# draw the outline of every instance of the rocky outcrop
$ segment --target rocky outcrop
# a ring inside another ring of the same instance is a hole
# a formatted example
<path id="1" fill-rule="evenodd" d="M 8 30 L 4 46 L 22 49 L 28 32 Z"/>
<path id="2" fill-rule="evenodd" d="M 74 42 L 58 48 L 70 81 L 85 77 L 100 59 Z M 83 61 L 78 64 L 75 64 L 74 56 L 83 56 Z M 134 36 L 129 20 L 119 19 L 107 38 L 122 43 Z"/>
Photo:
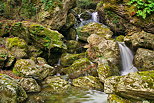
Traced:
<path id="1" fill-rule="evenodd" d="M 31 2 L 27 0 L 23 1 L 17 1 L 19 2 L 14 1 L 4 2 L 6 1 L 2 0 L 1 3 L 3 7 L 1 8 L 2 12 L 1 17 L 3 19 L 9 18 L 12 19 L 16 19 L 29 20 L 36 21 L 42 24 L 43 24 L 51 29 L 58 30 L 63 26 L 66 22 L 67 15 L 69 10 L 75 6 L 76 2 L 76 0 L 55 0 L 41 1 L 43 0 L 31 1 Z M 6 4 L 8 7 L 10 8 L 6 8 Z"/>
<path id="2" fill-rule="evenodd" d="M 135 65 L 138 69 L 139 70 L 141 71 L 154 70 L 154 51 L 152 50 L 145 49 L 141 48 L 139 48 L 136 53 L 134 60 L 134 63 Z"/>
<path id="3" fill-rule="evenodd" d="M 127 35 L 124 39 L 124 40 L 126 43 L 131 45 L 134 49 L 141 48 L 154 49 L 154 35 L 153 34 L 142 31 L 140 32 L 135 32 L 137 33 L 132 32 L 128 34 Z"/>
<path id="4" fill-rule="evenodd" d="M 0 102 L 3 103 L 10 103 L 8 102 L 12 103 L 16 103 L 23 102 L 27 97 L 27 95 L 23 88 L 18 84 L 16 80 L 6 75 L 2 74 L 0 74 L 0 94 L 1 92 L 0 97 Z"/>
<path id="5" fill-rule="evenodd" d="M 92 34 L 100 35 L 101 36 L 105 38 L 106 39 L 111 39 L 111 38 L 113 34 L 111 30 L 110 32 L 110 29 L 103 25 L 98 23 L 92 23 L 88 24 L 84 26 L 80 27 L 77 29 L 77 33 L 79 37 L 79 40 L 86 41 L 87 41 L 87 38 Z"/>
<path id="6" fill-rule="evenodd" d="M 26 92 L 37 92 L 41 91 L 41 88 L 38 84 L 35 79 L 29 78 L 23 78 L 20 80 L 20 84 Z"/>
<path id="7" fill-rule="evenodd" d="M 153 71 L 148 71 L 132 73 L 129 74 L 124 76 L 116 76 L 110 77 L 105 80 L 104 87 L 104 92 L 108 94 L 114 94 L 114 93 L 123 97 L 127 98 L 131 98 L 141 100 L 147 99 L 152 100 L 154 99 L 154 89 L 153 84 L 154 86 L 154 81 L 153 74 L 154 76 L 154 71 L 152 70 Z"/>
<path id="8" fill-rule="evenodd" d="M 127 4 L 130 3 L 130 0 L 103 0 L 103 2 L 100 2 L 98 5 L 97 9 L 100 17 L 102 21 L 103 22 L 108 25 L 108 26 L 112 28 L 112 30 L 118 33 L 126 33 L 128 28 L 133 30 L 133 29 L 137 30 L 134 28 L 139 27 L 141 29 L 146 30 L 144 31 L 154 33 L 154 21 L 153 17 L 154 15 L 152 13 L 148 15 L 146 15 L 146 19 L 145 19 L 141 17 L 137 16 L 138 9 L 135 5 L 135 3 L 130 5 Z"/>
<path id="9" fill-rule="evenodd" d="M 80 77 L 76 79 L 74 79 L 72 83 L 73 83 L 74 86 L 87 89 L 92 89 L 103 90 L 103 86 L 99 80 L 100 79 L 95 78 L 97 77 L 89 76 L 83 76 L 85 77 Z"/>
<path id="10" fill-rule="evenodd" d="M 54 68 L 44 62 L 44 60 L 42 63 L 42 59 L 40 60 L 39 58 L 36 58 L 32 59 L 21 59 L 17 60 L 13 69 L 14 74 L 19 75 L 17 76 L 27 77 L 31 77 L 36 79 L 41 80 L 48 76 L 49 74 L 52 75 L 54 71 Z"/>

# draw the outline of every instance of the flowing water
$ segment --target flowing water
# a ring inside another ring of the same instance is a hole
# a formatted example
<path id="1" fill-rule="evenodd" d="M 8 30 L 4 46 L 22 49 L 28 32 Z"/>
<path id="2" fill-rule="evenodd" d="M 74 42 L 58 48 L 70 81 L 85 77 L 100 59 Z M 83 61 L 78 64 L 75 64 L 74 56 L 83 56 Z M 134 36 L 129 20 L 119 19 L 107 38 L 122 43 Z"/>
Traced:
<path id="1" fill-rule="evenodd" d="M 138 71 L 136 67 L 133 66 L 133 59 L 134 57 L 132 51 L 126 46 L 124 42 L 117 43 L 119 44 L 121 58 L 122 64 L 122 68 L 121 75 L 125 75 L 129 73 Z"/>

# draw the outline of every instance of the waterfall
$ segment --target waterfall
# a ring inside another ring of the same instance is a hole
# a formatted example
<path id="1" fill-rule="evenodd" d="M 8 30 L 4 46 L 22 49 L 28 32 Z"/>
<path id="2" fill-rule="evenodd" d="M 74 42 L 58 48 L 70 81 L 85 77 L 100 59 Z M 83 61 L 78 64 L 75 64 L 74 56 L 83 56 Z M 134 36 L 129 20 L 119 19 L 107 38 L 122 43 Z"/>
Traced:
<path id="1" fill-rule="evenodd" d="M 92 21 L 95 22 L 99 22 L 98 17 L 98 12 L 93 12 L 92 15 Z"/>
<path id="2" fill-rule="evenodd" d="M 121 43 L 118 43 L 120 49 L 120 53 L 122 62 L 122 68 L 121 75 L 125 75 L 131 72 L 136 72 L 137 70 L 137 68 L 133 66 L 133 59 L 134 57 L 130 49 L 126 46 L 124 42 L 119 42 Z"/>

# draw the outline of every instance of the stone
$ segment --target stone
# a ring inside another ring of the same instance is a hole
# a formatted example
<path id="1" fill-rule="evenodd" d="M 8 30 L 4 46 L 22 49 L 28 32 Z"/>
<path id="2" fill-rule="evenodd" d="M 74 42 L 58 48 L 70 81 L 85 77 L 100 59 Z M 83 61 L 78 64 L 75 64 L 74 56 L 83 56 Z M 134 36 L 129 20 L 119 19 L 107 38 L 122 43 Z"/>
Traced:
<path id="1" fill-rule="evenodd" d="M 130 101 L 127 99 L 125 99 L 117 95 L 113 94 L 109 94 L 108 97 L 108 103 L 132 103 L 132 101 Z"/>
<path id="2" fill-rule="evenodd" d="M 23 78 L 20 80 L 20 84 L 25 91 L 28 92 L 40 92 L 41 90 L 41 88 L 38 84 L 35 79 L 31 78 Z"/>
<path id="3" fill-rule="evenodd" d="M 143 48 L 139 48 L 136 53 L 135 57 L 134 58 L 134 63 L 138 70 L 141 71 L 154 70 L 154 51 L 152 50 L 145 49 Z"/>
<path id="4" fill-rule="evenodd" d="M 0 47 L 0 69 L 2 69 L 4 67 L 5 63 L 6 59 L 7 61 L 8 55 L 7 50 L 4 48 Z"/>
<path id="5" fill-rule="evenodd" d="M 20 86 L 16 80 L 4 74 L 0 74 L 0 94 L 1 92 L 0 97 L 0 102 L 3 103 L 15 103 L 24 102 L 24 101 L 27 97 L 27 95 L 24 89 Z"/>
<path id="6" fill-rule="evenodd" d="M 29 77 L 32 78 L 30 77 L 37 79 L 37 80 L 41 80 L 48 76 L 50 74 L 51 76 L 54 72 L 54 68 L 51 66 L 43 62 L 40 62 L 37 57 L 34 61 L 34 59 L 21 59 L 17 60 L 13 69 L 13 73 L 19 76 L 25 77 Z"/>
<path id="7" fill-rule="evenodd" d="M 82 49 L 82 44 L 79 42 L 75 40 L 68 40 L 66 43 L 67 49 L 67 53 L 73 53 L 71 54 L 76 53 L 77 53 L 81 51 L 82 51 L 83 47 Z"/>
<path id="8" fill-rule="evenodd" d="M 130 73 L 124 76 L 116 76 L 110 77 L 105 80 L 104 87 L 104 92 L 108 94 L 113 94 L 113 93 L 118 95 L 122 97 L 133 99 L 142 100 L 147 100 L 145 99 L 152 100 L 154 99 L 154 72 L 152 69 L 151 71 L 147 71 L 132 73 Z"/>
<path id="9" fill-rule="evenodd" d="M 112 30 L 111 32 L 109 28 L 101 24 L 97 23 L 90 23 L 86 25 L 81 27 L 77 28 L 77 33 L 79 37 L 79 40 L 86 41 L 87 41 L 87 38 L 92 34 L 96 34 L 101 36 L 105 38 L 106 39 L 111 39 L 111 38 L 113 34 Z"/>
<path id="10" fill-rule="evenodd" d="M 73 79 L 73 80 L 72 84 L 77 87 L 88 89 L 92 89 L 103 90 L 103 86 L 99 80 L 100 79 L 95 78 L 97 77 L 89 76 L 83 76 L 85 77 L 80 77 L 76 79 Z"/>
<path id="11" fill-rule="evenodd" d="M 84 20 L 90 20 L 92 17 L 91 13 L 88 11 L 86 11 L 80 14 L 80 18 Z"/>

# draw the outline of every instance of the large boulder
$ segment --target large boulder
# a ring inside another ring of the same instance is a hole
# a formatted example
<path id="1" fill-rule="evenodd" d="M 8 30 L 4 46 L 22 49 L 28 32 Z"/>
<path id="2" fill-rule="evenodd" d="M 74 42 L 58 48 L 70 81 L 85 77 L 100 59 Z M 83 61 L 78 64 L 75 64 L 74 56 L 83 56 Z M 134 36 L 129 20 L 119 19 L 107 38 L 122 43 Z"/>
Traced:
<path id="1" fill-rule="evenodd" d="M 101 24 L 97 23 L 91 23 L 89 24 L 88 24 L 84 26 L 77 28 L 77 33 L 79 37 L 79 40 L 86 41 L 87 41 L 87 38 L 92 34 L 96 34 L 101 36 L 105 38 L 106 39 L 111 39 L 111 38 L 113 34 L 112 30 L 111 32 L 109 28 Z"/>
<path id="2" fill-rule="evenodd" d="M 0 74 L 0 94 L 1 92 L 0 97 L 0 102 L 3 103 L 16 103 L 23 102 L 27 97 L 27 95 L 23 88 L 18 84 L 16 80 L 6 75 L 2 74 Z"/>
<path id="3" fill-rule="evenodd" d="M 147 5 L 150 9 L 154 9 L 151 7 L 149 2 L 145 2 L 139 3 L 134 1 L 128 0 L 103 0 L 103 2 L 100 2 L 100 3 L 97 8 L 98 10 L 99 15 L 102 21 L 103 22 L 104 22 L 109 26 L 113 28 L 113 30 L 117 30 L 120 31 L 120 30 L 125 31 L 127 27 L 134 27 L 132 24 L 139 28 L 143 29 L 148 32 L 154 33 L 154 20 L 153 18 L 154 14 L 152 12 L 148 14 L 149 13 L 145 12 L 142 9 L 146 7 L 143 6 Z M 142 5 L 142 6 L 139 10 L 138 6 L 140 6 Z M 119 30 L 117 28 L 121 28 Z M 127 4 L 132 3 L 129 5 Z M 144 5 L 141 4 L 146 4 Z M 146 15 L 146 19 L 145 17 Z M 115 27 L 116 29 L 114 29 Z"/>
<path id="4" fill-rule="evenodd" d="M 31 77 L 36 79 L 41 80 L 48 76 L 49 74 L 52 75 L 54 71 L 54 68 L 44 62 L 44 59 L 42 63 L 42 59 L 39 58 L 41 57 L 38 58 L 34 58 L 34 60 L 32 59 L 21 59 L 17 60 L 13 69 L 14 74 L 19 75 L 17 76 L 27 77 Z"/>
<path id="5" fill-rule="evenodd" d="M 69 10 L 75 6 L 76 2 L 76 0 L 46 0 L 48 1 L 41 0 L 33 1 L 29 2 L 28 0 L 15 2 L 12 1 L 6 2 L 3 0 L 1 2 L 2 6 L 1 11 L 1 19 L 5 19 L 7 18 L 14 19 L 19 20 L 17 19 L 25 20 L 29 20 L 41 23 L 42 24 L 43 24 L 51 29 L 58 30 L 63 26 L 66 22 L 67 15 Z M 6 5 L 10 8 L 8 8 L 4 5 Z"/>
<path id="6" fill-rule="evenodd" d="M 134 32 L 132 32 L 128 34 L 127 35 L 124 39 L 124 41 L 128 44 L 132 45 L 133 48 L 136 49 L 140 47 L 142 48 L 153 49 L 154 49 L 154 35 L 153 34 L 142 31 L 140 32 L 132 33 Z"/>
<path id="7" fill-rule="evenodd" d="M 92 89 L 103 90 L 103 86 L 101 82 L 100 82 L 98 78 L 91 76 L 83 76 L 85 77 L 80 77 L 76 79 L 73 79 L 73 82 L 72 82 L 74 86 L 87 89 Z"/>
<path id="8" fill-rule="evenodd" d="M 135 66 L 139 69 L 137 70 L 143 71 L 150 70 L 154 70 L 154 51 L 152 50 L 145 49 L 141 48 L 139 48 L 136 53 L 135 57 L 134 58 L 134 62 Z"/>
<path id="9" fill-rule="evenodd" d="M 62 73 L 63 72 L 69 76 L 69 78 L 73 79 L 78 77 L 88 75 L 97 76 L 97 69 L 96 65 L 86 58 L 80 58 L 82 59 L 75 60 L 71 66 L 67 67 L 62 69 Z"/>
<path id="10" fill-rule="evenodd" d="M 110 77 L 105 80 L 104 87 L 104 92 L 108 94 L 114 94 L 114 93 L 123 97 L 127 98 L 131 98 L 141 100 L 147 99 L 152 100 L 154 99 L 154 71 L 152 70 L 153 71 L 148 71 L 132 73 L 129 74 L 124 76 L 116 76 Z"/>

